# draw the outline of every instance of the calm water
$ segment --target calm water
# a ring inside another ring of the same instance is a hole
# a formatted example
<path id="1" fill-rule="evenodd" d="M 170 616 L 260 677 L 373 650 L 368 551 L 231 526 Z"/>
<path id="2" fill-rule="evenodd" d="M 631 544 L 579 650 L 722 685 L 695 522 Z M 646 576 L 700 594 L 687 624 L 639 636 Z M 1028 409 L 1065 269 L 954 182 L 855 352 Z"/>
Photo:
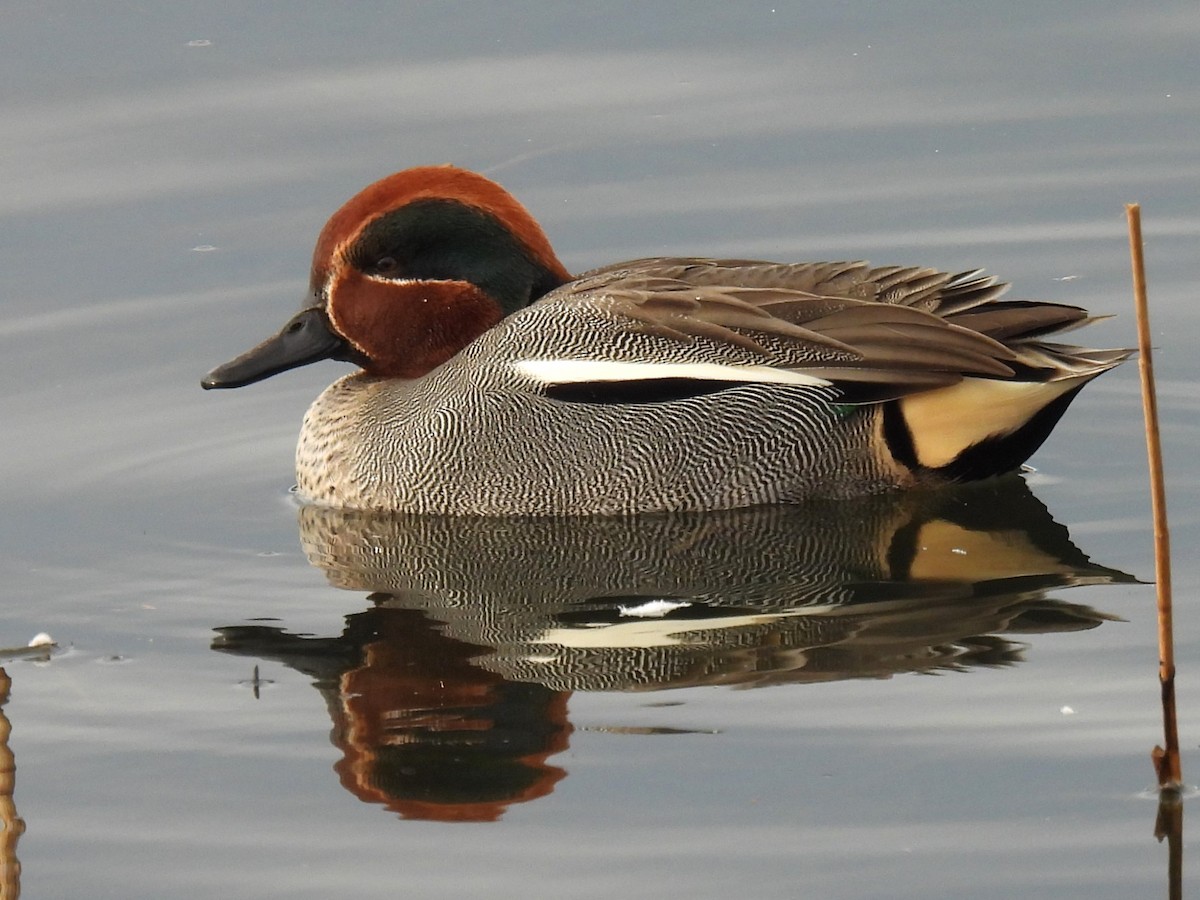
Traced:
<path id="1" fill-rule="evenodd" d="M 299 301 L 314 236 L 328 214 L 364 183 L 406 165 L 452 161 L 496 176 L 532 208 L 570 268 L 669 252 L 986 267 L 1015 282 L 1014 294 L 1078 303 L 1119 317 L 1086 335 L 1104 346 L 1133 343 L 1122 204 L 1143 203 L 1171 495 L 1184 777 L 1200 782 L 1197 458 L 1194 268 L 1200 236 L 1200 13 L 1193 2 L 1056 4 L 611 4 L 601 12 L 549 4 L 298 4 L 253 13 L 235 2 L 174 11 L 141 4 L 8 3 L 0 19 L 0 141 L 2 461 L 0 646 L 19 646 L 44 630 L 63 646 L 49 661 L 7 660 L 21 887 L 26 897 L 496 896 L 1129 898 L 1167 895 L 1167 848 L 1155 842 L 1150 749 L 1160 738 L 1153 601 L 1152 566 L 1136 368 L 1128 364 L 1085 391 L 1020 483 L 933 501 L 613 524 L 384 521 L 299 511 L 288 495 L 294 438 L 306 404 L 343 369 L 332 362 L 219 397 L 199 391 L 198 377 L 278 326 Z M 1194 891 L 1200 859 L 1186 839 L 1183 878 Z M 627 615 L 656 602 L 666 620 Z"/>

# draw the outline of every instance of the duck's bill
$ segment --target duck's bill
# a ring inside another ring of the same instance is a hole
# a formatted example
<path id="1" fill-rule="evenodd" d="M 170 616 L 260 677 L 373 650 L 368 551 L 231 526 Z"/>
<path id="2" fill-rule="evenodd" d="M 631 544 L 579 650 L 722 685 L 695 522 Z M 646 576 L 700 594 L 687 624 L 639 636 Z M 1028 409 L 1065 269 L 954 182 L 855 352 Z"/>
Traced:
<path id="1" fill-rule="evenodd" d="M 348 359 L 350 348 L 345 340 L 331 329 L 325 312 L 320 307 L 311 307 L 303 310 L 295 316 L 275 335 L 233 360 L 215 368 L 202 379 L 201 386 L 205 389 L 241 387 L 265 379 L 281 372 L 325 359 Z"/>

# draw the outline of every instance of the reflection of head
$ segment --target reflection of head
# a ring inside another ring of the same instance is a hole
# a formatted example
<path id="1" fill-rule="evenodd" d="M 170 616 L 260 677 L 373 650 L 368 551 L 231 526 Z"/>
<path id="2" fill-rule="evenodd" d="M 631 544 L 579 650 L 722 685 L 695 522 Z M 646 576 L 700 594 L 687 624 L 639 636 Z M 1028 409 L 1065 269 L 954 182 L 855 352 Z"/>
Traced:
<path id="1" fill-rule="evenodd" d="M 493 821 L 500 817 L 508 805 L 545 796 L 566 773 L 545 763 L 547 757 L 566 748 L 566 695 L 549 691 L 539 685 L 499 683 L 478 699 L 478 705 L 365 712 L 357 701 L 346 702 L 347 719 L 351 722 L 342 735 L 336 727 L 333 738 L 345 755 L 335 767 L 344 786 L 364 801 L 381 803 L 404 818 L 446 821 Z"/>
<path id="2" fill-rule="evenodd" d="M 281 629 L 261 626 L 221 627 L 215 650 L 281 661 L 310 675 L 326 700 L 333 724 L 331 740 L 343 753 L 335 768 L 344 787 L 363 801 L 380 804 L 406 818 L 446 821 L 494 821 L 511 805 L 547 795 L 566 773 L 545 760 L 567 748 L 571 729 L 566 720 L 568 695 L 535 683 L 512 682 L 477 665 L 488 649 L 443 635 L 439 625 L 417 611 L 382 605 L 348 617 L 343 635 L 332 638 L 288 634 Z"/>
<path id="3" fill-rule="evenodd" d="M 336 695 L 328 697 L 335 722 L 331 738 L 345 756 L 335 767 L 344 786 L 363 801 L 380 803 L 405 817 L 449 821 L 490 821 L 499 818 L 508 804 L 547 795 L 564 772 L 544 762 L 567 747 L 566 696 L 539 685 L 507 682 L 471 662 L 487 649 L 447 637 L 418 612 L 380 607 L 349 617 L 345 637 L 359 641 L 359 664 L 342 673 Z"/>

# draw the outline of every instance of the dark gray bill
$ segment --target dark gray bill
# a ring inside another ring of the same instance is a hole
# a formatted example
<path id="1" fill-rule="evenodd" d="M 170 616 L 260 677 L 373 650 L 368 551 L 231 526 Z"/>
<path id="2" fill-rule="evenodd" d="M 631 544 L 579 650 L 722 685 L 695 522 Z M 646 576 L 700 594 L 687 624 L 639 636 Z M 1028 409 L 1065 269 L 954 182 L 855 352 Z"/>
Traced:
<path id="1" fill-rule="evenodd" d="M 345 340 L 331 329 L 325 313 L 320 307 L 309 307 L 298 313 L 275 335 L 233 360 L 215 368 L 202 379 L 201 386 L 205 389 L 241 387 L 267 378 L 284 371 L 325 359 L 352 359 L 351 349 Z"/>

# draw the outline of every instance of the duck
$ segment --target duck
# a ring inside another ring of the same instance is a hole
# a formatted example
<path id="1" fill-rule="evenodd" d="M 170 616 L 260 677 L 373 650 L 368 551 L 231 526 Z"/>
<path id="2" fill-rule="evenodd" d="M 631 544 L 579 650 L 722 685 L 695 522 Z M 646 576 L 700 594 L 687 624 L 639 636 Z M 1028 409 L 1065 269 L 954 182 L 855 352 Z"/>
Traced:
<path id="1" fill-rule="evenodd" d="M 333 214 L 319 234 L 302 307 L 278 333 L 202 378 L 204 389 L 239 388 L 297 367 L 332 358 L 357 367 L 322 391 L 304 416 L 295 453 L 297 490 L 307 504 L 390 513 L 497 516 L 619 515 L 715 510 L 844 498 L 985 479 L 1019 469 L 1042 443 L 1084 385 L 1131 355 L 1125 349 L 1090 349 L 1047 340 L 1098 319 L 1079 306 L 1001 298 L 1008 285 L 977 269 L 952 274 L 924 266 L 873 266 L 863 261 L 779 263 L 759 260 L 688 257 L 635 259 L 572 275 L 560 262 L 540 224 L 507 190 L 483 175 L 453 166 L 420 166 L 392 174 L 362 189 Z"/>

